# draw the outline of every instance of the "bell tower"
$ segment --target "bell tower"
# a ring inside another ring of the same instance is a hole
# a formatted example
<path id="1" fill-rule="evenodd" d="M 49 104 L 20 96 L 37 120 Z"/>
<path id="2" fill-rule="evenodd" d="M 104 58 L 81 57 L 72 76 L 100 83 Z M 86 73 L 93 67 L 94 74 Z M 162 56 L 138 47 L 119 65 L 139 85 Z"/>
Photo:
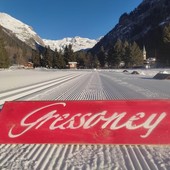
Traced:
<path id="1" fill-rule="evenodd" d="M 143 47 L 143 58 L 145 62 L 146 60 L 146 50 L 144 45 Z"/>

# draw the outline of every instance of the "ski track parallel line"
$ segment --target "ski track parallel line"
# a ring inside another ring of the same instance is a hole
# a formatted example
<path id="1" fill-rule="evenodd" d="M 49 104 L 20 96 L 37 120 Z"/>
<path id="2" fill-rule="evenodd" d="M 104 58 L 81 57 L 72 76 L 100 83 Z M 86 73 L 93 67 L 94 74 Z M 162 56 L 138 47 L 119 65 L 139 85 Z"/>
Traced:
<path id="1" fill-rule="evenodd" d="M 131 165 L 130 169 L 133 170 L 138 170 L 136 169 L 135 168 L 135 167 L 133 163 L 133 161 L 127 148 L 127 146 L 122 146 L 122 149 L 124 149 L 126 153 L 128 159 L 130 163 L 130 167 Z M 129 167 L 128 166 L 128 168 L 129 168 Z"/>
<path id="2" fill-rule="evenodd" d="M 58 82 L 53 83 L 48 85 L 36 88 L 25 92 L 14 95 L 10 97 L 4 98 L 1 100 L 0 101 L 0 105 L 4 104 L 6 100 L 7 101 L 12 101 L 23 97 L 37 92 L 38 91 L 44 90 L 45 89 L 51 87 L 60 83 L 62 83 L 71 79 L 74 78 L 74 77 L 69 78 L 71 77 L 68 78 L 63 80 L 62 80 Z"/>
<path id="3" fill-rule="evenodd" d="M 28 90 L 35 88 L 37 88 L 41 86 L 47 85 L 48 84 L 53 83 L 57 81 L 64 80 L 65 78 L 69 78 L 71 76 L 67 75 L 69 76 L 59 77 L 61 78 L 56 78 L 56 79 L 43 82 L 38 83 L 34 85 L 30 85 L 26 87 L 23 87 L 9 91 L 5 92 L 3 92 L 0 94 L 0 98 L 11 95 L 22 92 Z"/>
<path id="4" fill-rule="evenodd" d="M 140 160 L 142 167 L 146 170 L 154 170 L 150 168 L 142 153 L 141 154 L 140 150 L 138 146 L 134 146 L 133 149 L 136 154 L 137 157 L 139 161 Z"/>

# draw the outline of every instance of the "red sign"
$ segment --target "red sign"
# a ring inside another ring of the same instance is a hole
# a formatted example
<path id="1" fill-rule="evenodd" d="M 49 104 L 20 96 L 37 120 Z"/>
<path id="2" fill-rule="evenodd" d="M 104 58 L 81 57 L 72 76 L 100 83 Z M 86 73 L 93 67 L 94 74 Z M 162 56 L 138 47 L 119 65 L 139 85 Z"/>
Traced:
<path id="1" fill-rule="evenodd" d="M 0 113 L 0 143 L 40 143 L 85 144 L 170 144 L 170 100 L 120 100 L 116 101 L 46 101 L 38 102 L 34 101 L 26 102 L 6 102 Z"/>

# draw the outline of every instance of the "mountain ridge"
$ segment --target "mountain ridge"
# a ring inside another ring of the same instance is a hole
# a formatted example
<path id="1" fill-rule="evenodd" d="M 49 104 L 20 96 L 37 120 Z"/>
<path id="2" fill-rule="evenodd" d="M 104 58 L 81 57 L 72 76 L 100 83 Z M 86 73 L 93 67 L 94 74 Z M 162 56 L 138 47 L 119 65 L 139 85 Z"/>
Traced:
<path id="1" fill-rule="evenodd" d="M 88 49 L 93 47 L 98 41 L 98 40 L 91 39 L 87 38 L 82 38 L 84 37 L 75 36 L 77 37 L 67 37 L 60 40 L 55 40 L 43 39 L 44 43 L 48 46 L 49 45 L 52 50 L 56 50 L 55 49 L 63 51 L 66 45 L 72 45 L 72 48 L 74 52 L 84 50 L 88 50 Z"/>

